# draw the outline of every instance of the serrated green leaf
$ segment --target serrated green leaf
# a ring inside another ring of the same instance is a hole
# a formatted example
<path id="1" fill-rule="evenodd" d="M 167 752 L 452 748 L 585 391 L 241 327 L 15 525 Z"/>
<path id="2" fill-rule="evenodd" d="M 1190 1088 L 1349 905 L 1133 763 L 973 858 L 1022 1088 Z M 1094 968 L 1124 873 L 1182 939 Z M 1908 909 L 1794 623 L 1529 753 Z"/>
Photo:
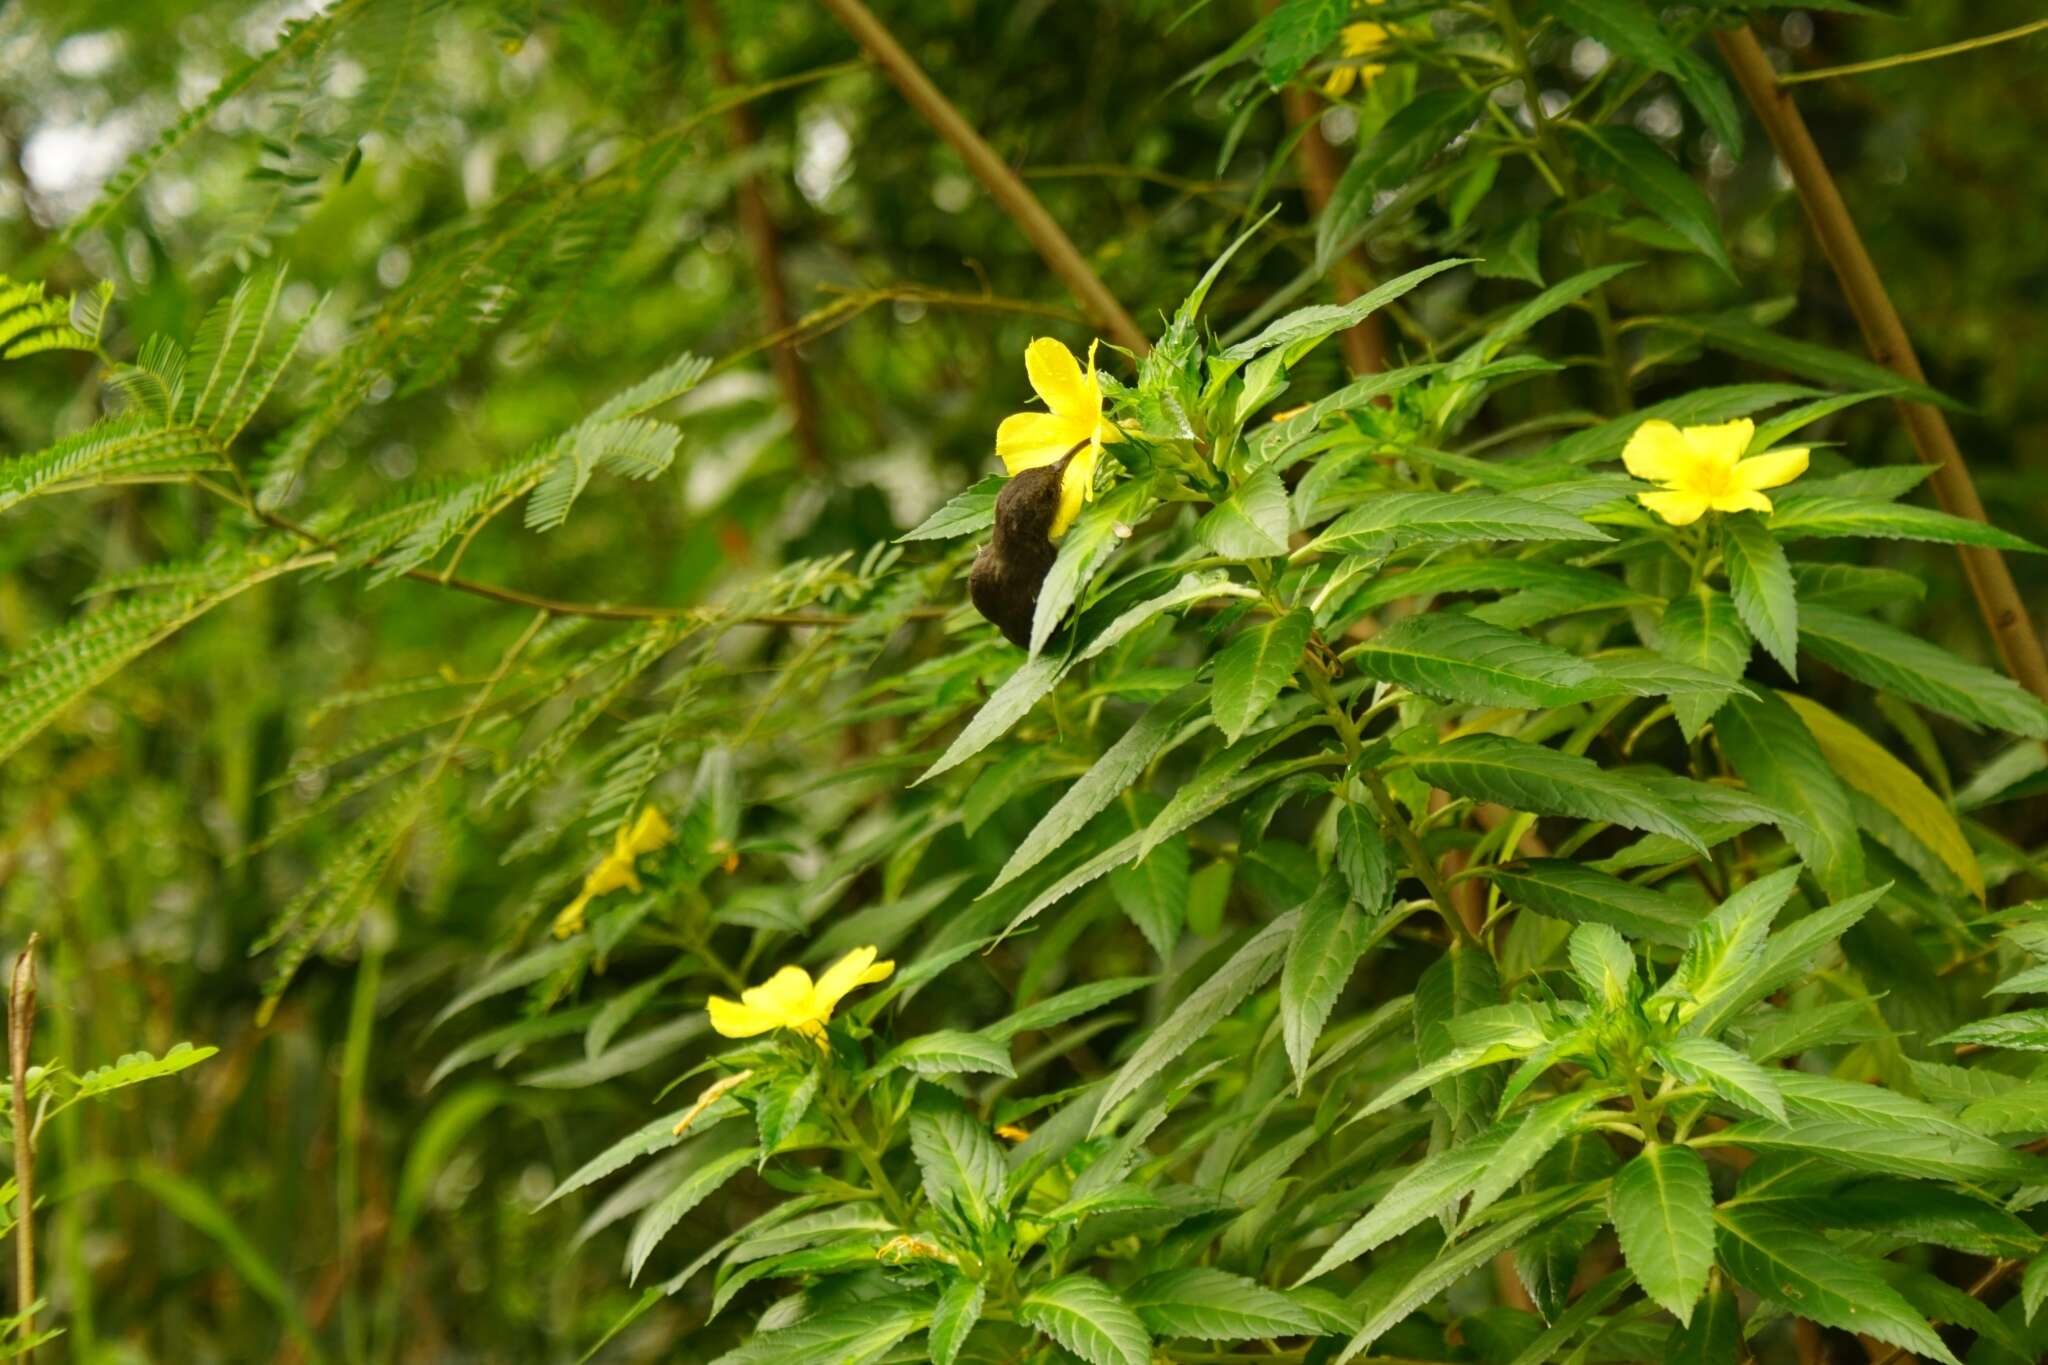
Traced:
<path id="1" fill-rule="evenodd" d="M 1459 613 L 1433 612 L 1403 618 L 1374 638 L 1346 652 L 1344 657 L 1370 678 L 1398 684 L 1425 696 L 1477 705 L 1537 709 L 1605 695 L 1615 690 L 1591 664 L 1561 649 Z"/>
<path id="2" fill-rule="evenodd" d="M 906 1069 L 921 1075 L 938 1075 L 964 1073 L 990 1073 L 1007 1077 L 1015 1075 L 1007 1045 L 981 1034 L 948 1029 L 940 1030 L 910 1039 L 890 1050 L 875 1064 L 873 1071 L 878 1074 L 893 1069 Z"/>
<path id="3" fill-rule="evenodd" d="M 909 1120 L 910 1144 L 919 1168 L 926 1197 L 935 1208 L 955 1213 L 970 1228 L 986 1230 L 992 1227 L 1003 1206 L 1007 1173 L 1003 1154 L 987 1128 L 949 1098 L 927 1098 L 912 1110 Z"/>
<path id="4" fill-rule="evenodd" d="M 1396 762 L 1403 763 L 1425 782 L 1455 794 L 1532 813 L 1570 816 L 1667 834 L 1702 853 L 1706 851 L 1698 833 L 1661 797 L 1650 794 L 1643 785 L 1602 769 L 1590 759 L 1499 735 L 1475 734 L 1460 737 Z"/>
<path id="5" fill-rule="evenodd" d="M 1575 925 L 1602 925 L 1643 940 L 1677 946 L 1687 943 L 1698 919 L 1697 911 L 1663 893 L 1616 878 L 1580 863 L 1561 859 L 1532 859 L 1487 867 L 1486 874 L 1508 900 Z"/>
<path id="6" fill-rule="evenodd" d="M 1594 128 L 1581 125 L 1573 128 L 1574 147 L 1589 171 L 1623 187 L 1650 212 L 1733 280 L 1735 274 L 1726 252 L 1714 207 L 1690 176 L 1652 139 L 1632 128 L 1607 125 Z"/>
<path id="7" fill-rule="evenodd" d="M 1759 518 L 1749 513 L 1721 518 L 1722 546 L 1734 606 L 1753 637 L 1795 678 L 1798 629 L 1798 607 L 1790 565 L 1780 544 Z"/>
<path id="8" fill-rule="evenodd" d="M 1670 662 L 1735 682 L 1744 677 L 1750 654 L 1750 636 L 1732 599 L 1702 583 L 1668 605 L 1658 627 L 1658 653 Z M 1673 697 L 1673 710 L 1688 741 L 1695 738 L 1733 693 L 1729 692 L 1707 692 Z"/>
<path id="9" fill-rule="evenodd" d="M 2006 676 L 1965 661 L 1930 642 L 1874 620 L 1816 604 L 1801 614 L 1800 641 L 1808 653 L 1855 679 L 1967 722 L 1975 722 L 2029 738 L 2048 738 L 2048 705 Z"/>
<path id="10" fill-rule="evenodd" d="M 980 1281 L 958 1277 L 949 1282 L 941 1293 L 933 1313 L 928 1335 L 930 1358 L 934 1365 L 952 1365 L 979 1320 L 985 1297 L 985 1287 Z"/>
<path id="11" fill-rule="evenodd" d="M 1628 1265 L 1650 1298 L 1688 1325 L 1714 1264 L 1714 1198 L 1706 1163 L 1692 1150 L 1652 1142 L 1615 1175 L 1610 1193 L 1610 1215 Z"/>
<path id="12" fill-rule="evenodd" d="M 1327 877 L 1313 898 L 1301 908 L 1301 919 L 1287 950 L 1282 970 L 1279 1001 L 1285 1047 L 1299 1087 L 1315 1044 L 1369 940 L 1369 925 L 1348 894 L 1349 888 L 1339 876 Z"/>
<path id="13" fill-rule="evenodd" d="M 1863 890 L 1866 880 L 1863 851 L 1847 793 L 1797 713 L 1773 692 L 1746 699 L 1732 699 L 1719 713 L 1715 729 L 1723 754 L 1749 788 L 1791 817 L 1779 823 L 1779 830 L 1833 897 L 1844 897 Z"/>
<path id="14" fill-rule="evenodd" d="M 1152 1273 L 1131 1286 L 1124 1296 L 1155 1335 L 1164 1338 L 1196 1338 L 1218 1342 L 1322 1334 L 1316 1319 L 1289 1297 L 1244 1276 L 1209 1267 L 1191 1267 Z"/>
<path id="15" fill-rule="evenodd" d="M 1250 730 L 1279 694 L 1299 666 L 1313 626 L 1309 613 L 1298 609 L 1276 619 L 1270 619 L 1240 633 L 1216 659 L 1210 710 L 1227 741 L 1234 743 Z"/>
<path id="16" fill-rule="evenodd" d="M 1775 500 L 1769 527 L 1779 539 L 1863 537 L 1983 546 L 2026 553 L 2042 553 L 2042 547 L 1985 523 L 1914 505 L 1879 500 L 1833 496 L 1788 495 Z"/>
<path id="17" fill-rule="evenodd" d="M 1283 555 L 1288 552 L 1288 537 L 1291 530 L 1291 508 L 1287 491 L 1276 468 L 1269 465 L 1255 472 L 1224 501 L 1216 505 L 1195 524 L 1195 540 L 1224 558 L 1245 560 Z"/>
<path id="18" fill-rule="evenodd" d="M 1338 518 L 1297 555 L 1318 551 L 1328 553 L 1382 553 L 1397 546 L 1454 544 L 1478 541 L 1611 541 L 1609 534 L 1567 511 L 1513 495 L 1477 492 L 1457 493 L 1395 492 L 1380 494 Z"/>
<path id="19" fill-rule="evenodd" d="M 1785 1117 L 1785 1102 L 1770 1072 L 1745 1056 L 1712 1039 L 1696 1036 L 1679 1038 L 1654 1049 L 1654 1054 L 1669 1073 L 1688 1086 L 1703 1084 L 1737 1107 L 1781 1120 Z"/>
<path id="20" fill-rule="evenodd" d="M 1093 1276 L 1076 1274 L 1039 1287 L 1024 1297 L 1018 1308 L 1018 1321 L 1040 1332 L 1092 1365 L 1150 1365 L 1153 1344 L 1139 1316 L 1115 1290 Z"/>

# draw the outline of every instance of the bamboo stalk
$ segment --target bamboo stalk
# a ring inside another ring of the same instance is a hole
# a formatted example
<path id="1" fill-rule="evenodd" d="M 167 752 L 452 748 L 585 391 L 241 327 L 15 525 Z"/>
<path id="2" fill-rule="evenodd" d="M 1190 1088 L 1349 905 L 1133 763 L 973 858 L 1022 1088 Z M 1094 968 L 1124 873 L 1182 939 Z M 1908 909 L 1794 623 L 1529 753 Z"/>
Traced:
<path id="1" fill-rule="evenodd" d="M 1912 382 L 1925 384 L 1925 373 L 1844 201 L 1790 94 L 1784 90 L 1753 32 L 1746 26 L 1715 33 L 1720 50 L 1792 177 L 1808 217 L 1858 321 L 1871 354 L 1882 365 Z M 2048 700 L 2048 659 L 2000 551 L 1987 547 L 1957 547 L 1974 597 L 2008 674 L 2041 699 Z M 1944 511 L 1980 522 L 1988 520 L 1964 459 L 1941 410 L 1929 404 L 1899 399 L 1896 405 L 1921 460 L 1935 467 L 1929 483 Z"/>
<path id="2" fill-rule="evenodd" d="M 979 181 L 1021 230 L 1087 313 L 1117 344 L 1141 356 L 1149 351 L 1149 341 L 1034 194 L 957 110 L 889 31 L 860 0 L 821 0 L 891 78 L 915 110 L 958 152 Z"/>
<path id="3" fill-rule="evenodd" d="M 757 175 L 750 169 L 740 176 L 734 190 L 736 207 L 754 267 L 769 335 L 789 333 L 795 320 L 781 266 L 780 234 Z M 814 473 L 823 470 L 826 462 L 819 428 L 817 406 L 809 378 L 796 351 L 794 338 L 773 346 L 769 358 L 791 414 L 793 435 L 805 467 Z M 693 14 L 715 83 L 725 91 L 740 87 L 729 56 L 715 0 L 693 0 Z M 744 160 L 760 140 L 750 105 L 736 102 L 725 113 L 732 150 Z"/>

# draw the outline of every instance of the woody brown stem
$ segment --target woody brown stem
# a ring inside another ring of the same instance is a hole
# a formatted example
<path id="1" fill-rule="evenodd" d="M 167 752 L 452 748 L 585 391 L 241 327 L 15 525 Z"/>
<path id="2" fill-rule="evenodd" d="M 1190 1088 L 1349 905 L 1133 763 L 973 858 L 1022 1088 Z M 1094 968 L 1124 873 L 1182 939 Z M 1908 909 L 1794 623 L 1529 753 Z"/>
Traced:
<path id="1" fill-rule="evenodd" d="M 780 235 L 757 175 L 751 168 L 741 175 L 735 188 L 735 204 L 755 272 L 767 331 L 773 336 L 788 333 L 795 321 L 781 267 Z M 793 435 L 805 468 L 814 473 L 824 468 L 825 458 L 819 430 L 817 404 L 792 338 L 774 346 L 769 353 L 776 378 L 791 413 Z M 701 36 L 715 83 L 723 90 L 737 89 L 740 85 L 730 60 L 715 0 L 693 0 L 693 17 Z M 727 110 L 726 119 L 731 147 L 742 164 L 749 164 L 749 154 L 760 141 L 750 105 L 736 102 Z"/>
<path id="2" fill-rule="evenodd" d="M 1807 215 L 1857 319 L 1871 354 L 1880 364 L 1915 384 L 1924 384 L 1926 374 L 1841 195 L 1790 94 L 1784 90 L 1753 32 L 1747 26 L 1715 33 L 1717 44 L 1791 176 Z M 1971 589 L 2007 672 L 2036 696 L 2048 701 L 2048 659 L 2000 551 L 1986 547 L 1957 547 Z M 1896 405 L 1921 460 L 1934 468 L 1929 482 L 1943 511 L 1979 522 L 1988 521 L 1971 476 L 1942 412 L 1928 403 L 1899 399 Z"/>
<path id="3" fill-rule="evenodd" d="M 1312 93 L 1292 82 L 1281 92 L 1287 122 L 1298 130 L 1296 155 L 1308 204 L 1319 219 L 1326 211 L 1340 174 L 1335 154 L 1320 132 L 1321 109 Z M 1348 367 L 1355 376 L 1386 370 L 1387 347 L 1381 319 L 1371 314 L 1338 336 Z M 1340 303 L 1350 303 L 1371 284 L 1370 262 L 1361 244 L 1339 259 L 1332 280 Z M 1268 0 L 1267 9 L 1274 8 L 1278 0 Z"/>
<path id="4" fill-rule="evenodd" d="M 1141 356 L 1148 352 L 1150 343 L 1034 194 L 955 108 L 886 27 L 858 0 L 821 0 L 891 78 L 915 110 L 951 145 L 1002 209 L 1008 214 L 1087 313 L 1117 344 Z"/>

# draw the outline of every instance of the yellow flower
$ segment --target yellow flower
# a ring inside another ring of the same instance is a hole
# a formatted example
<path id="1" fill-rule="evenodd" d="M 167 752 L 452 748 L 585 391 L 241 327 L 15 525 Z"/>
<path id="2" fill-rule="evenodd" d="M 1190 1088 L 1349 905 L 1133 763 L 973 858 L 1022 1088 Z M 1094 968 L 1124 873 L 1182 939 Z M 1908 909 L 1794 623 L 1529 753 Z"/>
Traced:
<path id="1" fill-rule="evenodd" d="M 893 971 L 893 961 L 876 962 L 877 948 L 868 945 L 849 952 L 830 967 L 814 982 L 802 967 L 785 966 L 762 984 L 742 991 L 740 1002 L 713 996 L 707 1004 L 713 1030 L 728 1038 L 744 1038 L 787 1027 L 824 1045 L 825 1026 L 839 1001 L 858 986 L 884 981 Z"/>
<path id="2" fill-rule="evenodd" d="M 1050 411 L 1017 413 L 1003 420 L 996 435 L 996 452 L 1010 474 L 1055 463 L 1074 452 L 1062 478 L 1060 507 L 1050 530 L 1051 538 L 1058 539 L 1072 525 L 1084 501 L 1092 499 L 1095 472 L 1102 445 L 1122 438 L 1115 427 L 1103 419 L 1101 389 L 1094 362 L 1099 342 L 1091 343 L 1086 378 L 1074 354 L 1055 338 L 1036 338 L 1026 348 L 1025 359 L 1029 383 Z"/>
<path id="3" fill-rule="evenodd" d="M 1010 1142 L 1017 1143 L 1028 1140 L 1031 1136 L 1030 1131 L 1016 1124 L 1001 1124 L 994 1129 L 996 1136 Z"/>
<path id="4" fill-rule="evenodd" d="M 1375 22 L 1361 21 L 1344 26 L 1340 33 L 1341 48 L 1345 59 L 1355 59 L 1374 54 L 1386 46 L 1391 35 L 1388 27 Z M 1330 98 L 1343 98 L 1357 82 L 1370 83 L 1387 69 L 1384 64 L 1348 61 L 1333 68 L 1325 79 L 1324 90 Z M 1383 0 L 1367 0 L 1372 5 L 1382 4 Z"/>
<path id="5" fill-rule="evenodd" d="M 674 831 L 657 808 L 650 806 L 642 809 L 636 820 L 621 823 L 615 835 L 613 847 L 587 875 L 577 897 L 559 913 L 553 924 L 554 937 L 565 938 L 583 930 L 585 908 L 592 899 L 620 889 L 641 890 L 635 864 L 637 857 L 654 851 L 672 840 Z"/>
<path id="6" fill-rule="evenodd" d="M 1639 495 L 1642 504 L 1672 525 L 1688 525 L 1707 512 L 1772 511 L 1772 502 L 1761 490 L 1785 485 L 1806 472 L 1809 452 L 1804 448 L 1777 450 L 1743 459 L 1755 429 L 1749 418 L 1716 425 L 1679 428 L 1664 420 L 1651 420 L 1638 427 L 1623 451 L 1624 464 L 1633 476 L 1663 485 L 1661 490 Z"/>

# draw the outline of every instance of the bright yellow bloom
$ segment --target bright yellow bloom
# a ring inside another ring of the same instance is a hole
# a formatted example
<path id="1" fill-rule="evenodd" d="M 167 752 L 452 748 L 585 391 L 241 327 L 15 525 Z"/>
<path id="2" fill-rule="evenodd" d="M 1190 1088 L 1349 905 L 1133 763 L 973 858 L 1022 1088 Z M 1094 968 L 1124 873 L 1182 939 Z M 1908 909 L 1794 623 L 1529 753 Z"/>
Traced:
<path id="1" fill-rule="evenodd" d="M 1388 44 L 1391 34 L 1387 26 L 1375 22 L 1361 21 L 1344 26 L 1339 34 L 1343 56 L 1348 59 L 1362 58 L 1378 52 Z M 1355 83 L 1369 84 L 1387 69 L 1383 63 L 1348 61 L 1333 68 L 1325 79 L 1324 92 L 1331 98 L 1341 98 L 1349 93 Z M 1382 4 L 1384 0 L 1367 0 L 1372 5 Z"/>
<path id="2" fill-rule="evenodd" d="M 1017 1143 L 1028 1140 L 1031 1136 L 1030 1131 L 1016 1124 L 1003 1124 L 995 1127 L 995 1134 L 1006 1141 Z"/>
<path id="3" fill-rule="evenodd" d="M 877 948 L 868 945 L 849 952 L 830 967 L 814 982 L 802 967 L 784 966 L 761 985 L 742 990 L 740 1002 L 714 996 L 707 1003 L 713 1030 L 726 1037 L 743 1038 L 787 1027 L 824 1045 L 825 1026 L 839 1001 L 857 987 L 885 980 L 893 971 L 893 961 L 876 962 Z"/>
<path id="4" fill-rule="evenodd" d="M 1036 338 L 1026 348 L 1025 359 L 1030 384 L 1049 411 L 1017 413 L 1003 420 L 996 435 L 996 452 L 1010 474 L 1056 463 L 1074 450 L 1061 482 L 1061 503 L 1049 534 L 1057 540 L 1078 516 L 1083 502 L 1092 499 L 1096 466 L 1103 444 L 1122 439 L 1116 427 L 1103 418 L 1101 389 L 1094 362 L 1099 341 L 1091 344 L 1085 378 L 1075 354 L 1055 338 Z"/>
<path id="5" fill-rule="evenodd" d="M 1808 451 L 1804 448 L 1777 450 L 1743 459 L 1755 429 L 1749 418 L 1716 425 L 1679 428 L 1664 420 L 1650 420 L 1636 429 L 1622 453 L 1629 474 L 1664 486 L 1659 491 L 1638 495 L 1643 505 L 1674 526 L 1692 523 L 1706 512 L 1772 511 L 1772 501 L 1760 490 L 1781 486 L 1799 477 L 1808 467 Z"/>
<path id="6" fill-rule="evenodd" d="M 554 919 L 553 932 L 557 938 L 565 938 L 583 930 L 585 908 L 592 899 L 622 888 L 638 892 L 641 888 L 635 865 L 637 857 L 653 852 L 674 839 L 673 830 L 657 808 L 650 806 L 642 809 L 636 820 L 621 823 L 615 835 L 613 847 L 587 875 L 577 897 Z"/>

